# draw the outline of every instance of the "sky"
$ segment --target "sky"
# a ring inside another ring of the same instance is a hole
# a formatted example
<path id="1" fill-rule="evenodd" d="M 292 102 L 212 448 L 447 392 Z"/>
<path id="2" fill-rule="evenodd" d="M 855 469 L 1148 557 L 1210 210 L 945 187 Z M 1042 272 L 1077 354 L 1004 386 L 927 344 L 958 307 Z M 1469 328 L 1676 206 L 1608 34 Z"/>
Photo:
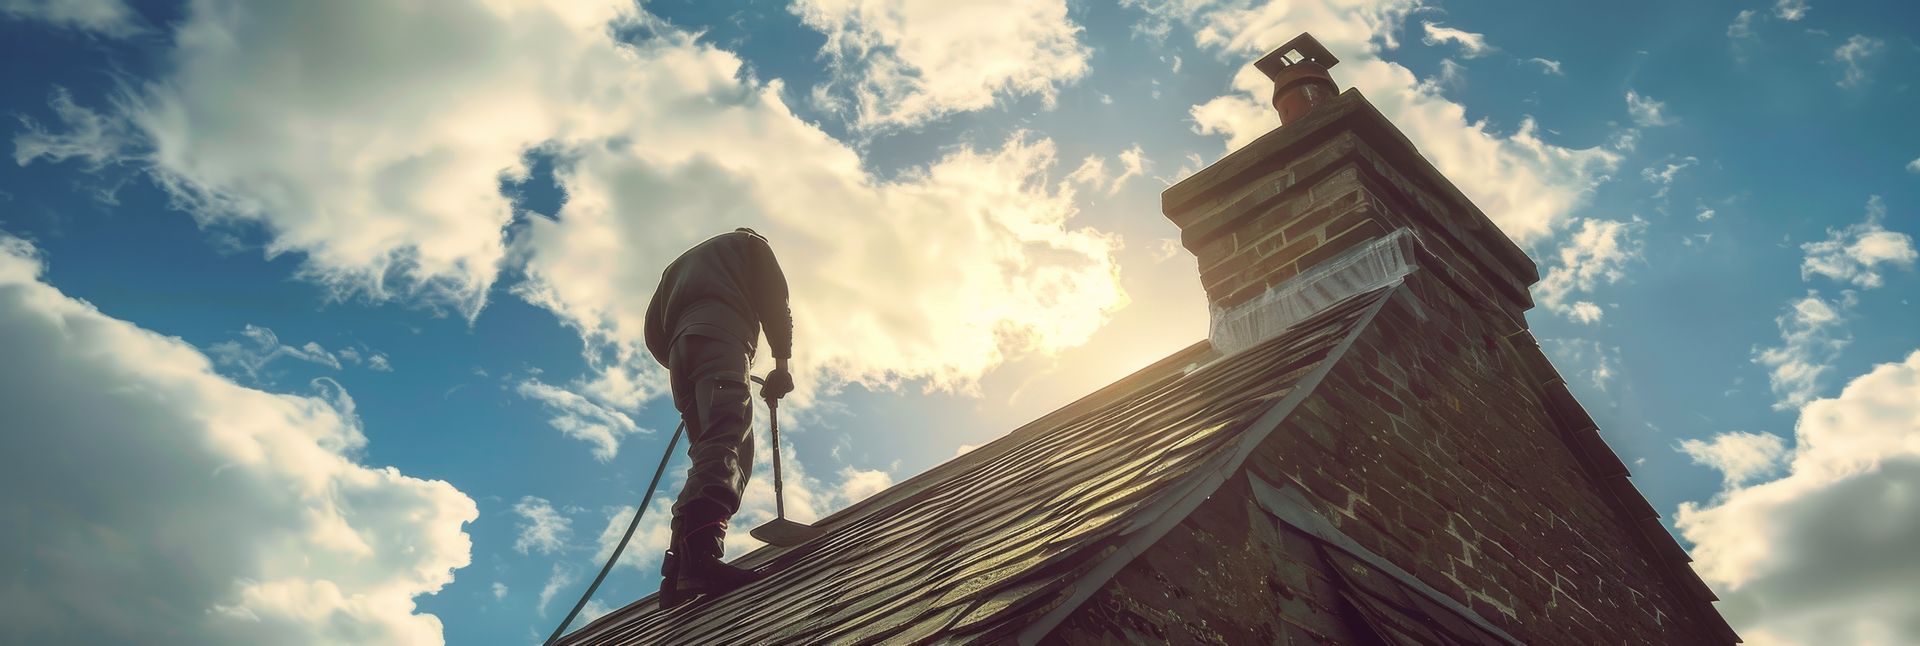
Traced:
<path id="1" fill-rule="evenodd" d="M 11 164 L 0 164 L 0 523 L 6 568 L 0 624 L 10 641 L 214 644 L 538 643 L 578 597 L 632 514 L 678 420 L 640 330 L 658 271 L 687 245 L 742 225 L 769 236 L 793 287 L 799 389 L 781 409 L 790 513 L 816 519 L 981 444 L 1207 335 L 1207 305 L 1176 228 L 1158 213 L 1158 192 L 1278 125 L 1253 59 L 1307 30 L 1340 56 L 1335 81 L 1360 90 L 1541 266 L 1530 326 L 1750 644 L 1920 644 L 1920 290 L 1914 236 L 1920 234 L 1919 7 L 1903 2 L 1762 1 L 1473 3 L 1439 0 L 854 1 L 360 0 L 337 2 L 0 0 L 0 103 Z M 594 617 L 654 590 L 678 458 L 630 550 L 586 612 Z M 745 530 L 772 516 L 770 465 L 763 451 L 728 551 L 752 549 Z"/>

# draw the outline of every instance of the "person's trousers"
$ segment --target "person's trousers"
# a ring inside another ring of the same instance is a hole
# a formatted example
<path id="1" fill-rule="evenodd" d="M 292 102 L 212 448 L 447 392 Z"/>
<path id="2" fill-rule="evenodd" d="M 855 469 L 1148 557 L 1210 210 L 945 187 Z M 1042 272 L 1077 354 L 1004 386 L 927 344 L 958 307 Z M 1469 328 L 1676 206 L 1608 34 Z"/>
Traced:
<path id="1" fill-rule="evenodd" d="M 726 521 L 737 511 L 753 465 L 754 439 L 750 427 L 752 408 L 748 377 L 751 360 L 737 342 L 690 334 L 676 338 L 669 352 L 669 367 L 673 400 L 685 423 L 689 440 L 688 451 L 691 461 L 684 486 L 674 506 L 672 527 L 677 538 L 686 541 L 687 548 L 720 556 Z"/>

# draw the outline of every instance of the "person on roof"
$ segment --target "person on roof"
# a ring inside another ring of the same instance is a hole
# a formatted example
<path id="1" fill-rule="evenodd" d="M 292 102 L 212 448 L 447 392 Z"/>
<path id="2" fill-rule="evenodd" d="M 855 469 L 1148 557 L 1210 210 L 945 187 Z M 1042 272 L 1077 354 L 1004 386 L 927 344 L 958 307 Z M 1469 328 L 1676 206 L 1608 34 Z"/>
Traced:
<path id="1" fill-rule="evenodd" d="M 646 314 L 645 333 L 648 349 L 669 371 L 673 401 L 685 423 L 689 439 L 688 452 L 692 462 L 672 512 L 671 541 L 662 563 L 661 604 L 671 606 L 701 594 L 718 594 L 755 580 L 758 574 L 722 562 L 726 528 L 739 505 L 753 465 L 752 405 L 748 385 L 751 363 L 763 328 L 776 366 L 766 377 L 761 397 L 778 400 L 794 389 L 789 367 L 793 328 L 786 280 L 767 240 L 752 229 L 741 228 L 706 240 L 683 253 L 665 269 Z"/>

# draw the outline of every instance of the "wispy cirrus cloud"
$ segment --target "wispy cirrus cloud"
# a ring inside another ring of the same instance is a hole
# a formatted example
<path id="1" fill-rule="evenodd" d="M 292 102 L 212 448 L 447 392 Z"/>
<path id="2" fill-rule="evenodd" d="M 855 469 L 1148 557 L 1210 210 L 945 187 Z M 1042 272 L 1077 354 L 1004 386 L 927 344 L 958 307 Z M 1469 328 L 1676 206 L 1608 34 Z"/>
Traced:
<path id="1" fill-rule="evenodd" d="M 111 37 L 127 37 L 146 31 L 137 14 L 121 0 L 0 0 L 0 17 L 22 20 L 36 20 L 62 27 L 75 29 Z"/>

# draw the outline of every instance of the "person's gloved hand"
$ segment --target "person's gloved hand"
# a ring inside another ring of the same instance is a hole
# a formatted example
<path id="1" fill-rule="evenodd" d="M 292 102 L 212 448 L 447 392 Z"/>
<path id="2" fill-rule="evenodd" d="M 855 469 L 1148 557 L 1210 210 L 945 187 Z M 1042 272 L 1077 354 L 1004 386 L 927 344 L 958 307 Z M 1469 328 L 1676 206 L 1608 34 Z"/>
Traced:
<path id="1" fill-rule="evenodd" d="M 792 392 L 795 386 L 791 373 L 784 367 L 778 367 L 768 373 L 764 381 L 761 396 L 766 399 L 779 399 Z"/>

